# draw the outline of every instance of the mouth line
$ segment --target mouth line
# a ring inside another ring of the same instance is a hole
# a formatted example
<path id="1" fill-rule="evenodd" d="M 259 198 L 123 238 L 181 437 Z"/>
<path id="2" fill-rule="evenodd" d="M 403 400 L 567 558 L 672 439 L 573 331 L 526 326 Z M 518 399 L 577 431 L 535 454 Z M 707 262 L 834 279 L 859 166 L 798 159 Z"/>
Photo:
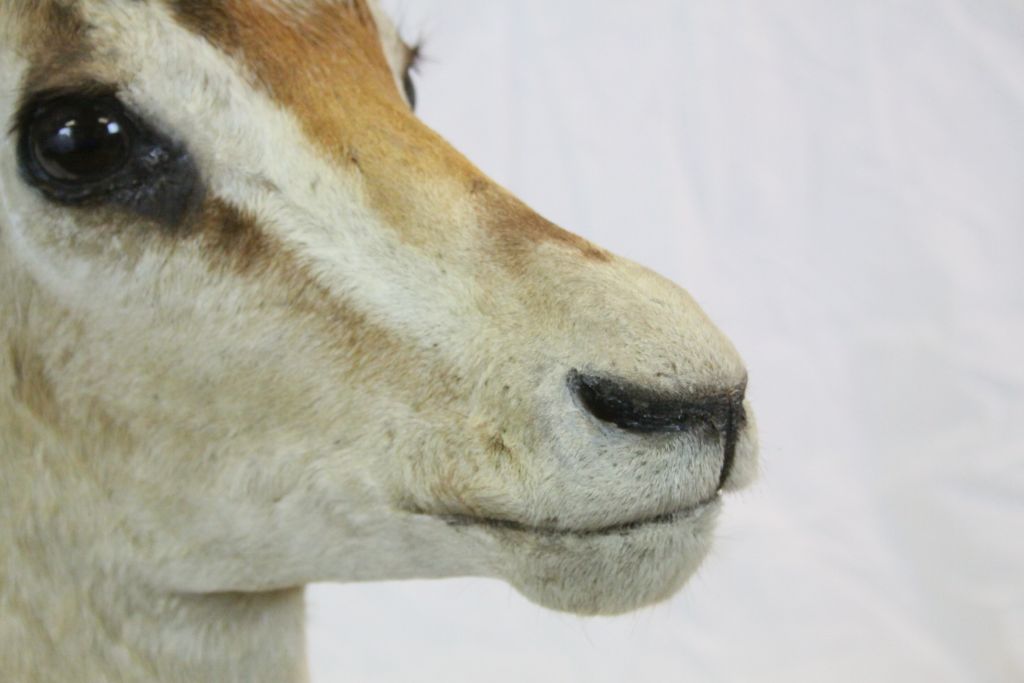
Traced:
<path id="1" fill-rule="evenodd" d="M 580 529 L 531 525 L 514 520 L 458 514 L 440 515 L 438 517 L 454 527 L 480 526 L 492 529 L 525 532 L 547 536 L 568 536 L 585 537 L 627 533 L 645 527 L 671 524 L 695 513 L 719 500 L 721 494 L 717 491 L 713 495 L 695 504 L 657 515 L 601 527 Z"/>

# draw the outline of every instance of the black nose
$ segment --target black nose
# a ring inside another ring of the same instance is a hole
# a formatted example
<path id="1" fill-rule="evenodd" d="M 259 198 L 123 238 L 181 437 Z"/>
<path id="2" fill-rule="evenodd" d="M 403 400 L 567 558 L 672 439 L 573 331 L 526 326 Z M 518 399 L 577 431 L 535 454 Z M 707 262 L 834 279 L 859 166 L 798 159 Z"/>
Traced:
<path id="1" fill-rule="evenodd" d="M 742 404 L 747 381 L 729 389 L 713 389 L 692 391 L 684 395 L 669 395 L 616 379 L 584 374 L 572 369 L 568 377 L 569 386 L 577 394 L 586 410 L 595 417 L 627 431 L 639 433 L 659 433 L 688 431 L 702 427 L 709 427 L 719 434 L 724 446 L 724 460 L 719 486 L 725 483 L 731 470 L 735 454 L 737 434 L 746 419 Z"/>

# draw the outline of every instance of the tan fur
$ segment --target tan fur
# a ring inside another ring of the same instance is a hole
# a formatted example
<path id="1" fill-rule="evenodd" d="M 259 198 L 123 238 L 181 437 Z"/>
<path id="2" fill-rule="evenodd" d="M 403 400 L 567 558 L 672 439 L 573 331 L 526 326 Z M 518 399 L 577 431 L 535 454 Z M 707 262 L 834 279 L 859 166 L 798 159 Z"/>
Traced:
<path id="1" fill-rule="evenodd" d="M 308 582 L 469 575 L 501 577 L 541 605 L 583 613 L 617 613 L 667 598 L 692 573 L 708 548 L 719 499 L 711 501 L 722 465 L 721 448 L 693 433 L 640 437 L 597 421 L 577 404 L 565 381 L 570 369 L 608 374 L 667 393 L 731 389 L 746 373 L 733 348 L 682 289 L 549 223 L 497 186 L 412 115 L 398 90 L 404 52 L 375 4 L 320 0 L 55 0 L 0 8 L 0 116 L 10 118 L 21 102 L 43 88 L 106 83 L 135 111 L 188 147 L 200 171 L 206 194 L 179 225 L 165 226 L 112 206 L 66 207 L 49 202 L 20 178 L 14 151 L 17 131 L 0 143 L 0 668 L 10 680 L 298 681 L 304 678 L 301 587 Z M 729 490 L 754 477 L 756 450 L 752 418 L 741 435 Z M 687 508 L 672 521 L 601 530 Z"/>

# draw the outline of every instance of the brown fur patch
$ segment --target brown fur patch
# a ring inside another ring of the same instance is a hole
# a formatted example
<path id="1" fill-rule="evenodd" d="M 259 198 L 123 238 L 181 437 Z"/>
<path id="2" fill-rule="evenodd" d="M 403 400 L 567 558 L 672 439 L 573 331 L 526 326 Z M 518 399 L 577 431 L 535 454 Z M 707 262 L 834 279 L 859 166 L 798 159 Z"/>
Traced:
<path id="1" fill-rule="evenodd" d="M 234 47 L 238 45 L 238 38 L 235 28 L 235 24 L 227 10 L 223 0 L 170 0 L 169 4 L 179 21 L 193 32 L 205 37 L 212 43 L 223 47 Z"/>
<path id="2" fill-rule="evenodd" d="M 47 374 L 45 365 L 42 357 L 28 349 L 12 342 L 9 348 L 10 362 L 13 373 L 13 398 L 23 404 L 45 424 L 54 425 L 58 422 L 59 414 L 56 396 L 53 386 Z"/>
<path id="3" fill-rule="evenodd" d="M 262 230 L 255 216 L 244 210 L 217 198 L 208 198 L 198 213 L 194 226 L 202 243 L 203 251 L 217 261 L 227 264 L 235 271 L 244 274 L 265 269 L 279 250 L 279 245 L 272 245 L 266 231 Z"/>
<path id="4" fill-rule="evenodd" d="M 25 79 L 27 88 L 33 91 L 67 87 L 82 82 L 94 82 L 96 77 L 88 72 L 88 63 L 92 48 L 89 41 L 89 28 L 72 3 L 46 0 L 40 2 L 17 3 L 13 11 L 17 17 L 16 51 L 31 65 Z"/>
<path id="5" fill-rule="evenodd" d="M 498 253 L 504 255 L 511 261 L 517 263 L 532 254 L 537 243 L 543 241 L 555 242 L 574 249 L 590 260 L 605 262 L 612 260 L 611 254 L 581 237 L 563 229 L 539 215 L 515 197 L 500 188 L 495 188 L 490 192 L 491 196 L 485 205 L 486 209 L 481 215 L 481 220 L 486 223 L 497 244 Z"/>

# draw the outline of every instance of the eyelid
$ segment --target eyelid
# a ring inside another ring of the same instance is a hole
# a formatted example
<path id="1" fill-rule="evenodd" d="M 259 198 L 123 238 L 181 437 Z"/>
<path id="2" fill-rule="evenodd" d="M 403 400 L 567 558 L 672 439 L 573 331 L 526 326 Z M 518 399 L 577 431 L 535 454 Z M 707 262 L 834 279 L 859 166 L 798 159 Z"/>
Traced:
<path id="1" fill-rule="evenodd" d="M 108 97 L 117 101 L 117 89 L 109 84 L 93 81 L 89 81 L 80 84 L 46 88 L 30 89 L 23 92 L 11 120 L 7 135 L 16 135 L 23 127 L 28 125 L 37 111 L 49 104 L 70 96 L 77 96 L 101 98 Z"/>

